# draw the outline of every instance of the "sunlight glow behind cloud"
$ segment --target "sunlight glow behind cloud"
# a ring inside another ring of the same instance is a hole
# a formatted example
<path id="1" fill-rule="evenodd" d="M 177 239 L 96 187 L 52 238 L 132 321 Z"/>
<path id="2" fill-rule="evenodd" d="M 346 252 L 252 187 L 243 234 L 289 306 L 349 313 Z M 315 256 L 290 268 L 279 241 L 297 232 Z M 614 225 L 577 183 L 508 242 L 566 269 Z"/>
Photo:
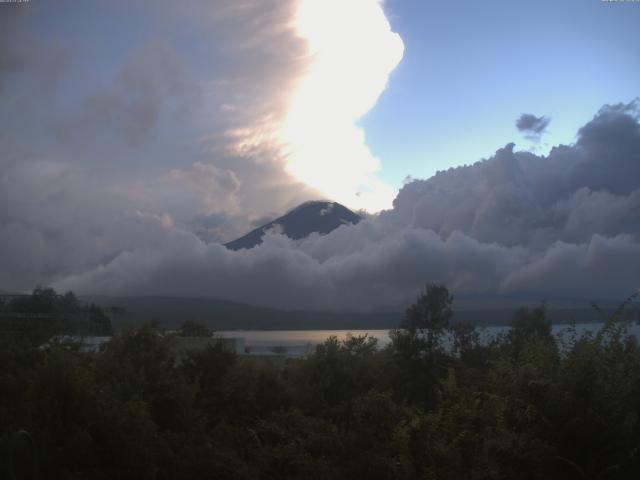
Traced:
<path id="1" fill-rule="evenodd" d="M 375 175 L 381 165 L 366 146 L 364 131 L 355 123 L 373 107 L 386 87 L 389 75 L 402 59 L 404 46 L 400 36 L 392 31 L 379 0 L 301 0 L 295 20 L 296 32 L 307 41 L 311 63 L 292 96 L 280 136 L 286 147 L 288 158 L 288 171 L 298 179 L 319 190 L 330 198 L 354 208 L 362 208 L 373 211 L 389 208 L 396 193 L 394 189 L 380 181 Z"/>

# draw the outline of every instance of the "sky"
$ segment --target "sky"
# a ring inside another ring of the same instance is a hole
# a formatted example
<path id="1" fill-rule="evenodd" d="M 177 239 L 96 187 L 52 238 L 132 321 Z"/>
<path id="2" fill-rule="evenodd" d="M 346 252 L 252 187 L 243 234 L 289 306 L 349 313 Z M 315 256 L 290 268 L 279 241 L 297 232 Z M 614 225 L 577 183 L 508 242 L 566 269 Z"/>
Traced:
<path id="1" fill-rule="evenodd" d="M 635 47 L 640 40 L 640 8 L 634 3 L 611 3 L 598 0 L 545 0 L 526 2 L 502 0 L 447 2 L 388 0 L 385 5 L 393 29 L 399 33 L 405 45 L 403 60 L 393 73 L 388 87 L 377 106 L 362 120 L 372 152 L 382 159 L 381 178 L 397 187 L 407 174 L 424 179 L 439 170 L 485 158 L 510 141 L 515 141 L 519 149 L 546 152 L 554 145 L 574 142 L 577 129 L 604 104 L 631 100 L 637 96 L 640 73 L 640 58 Z M 513 122 L 523 112 L 549 117 L 553 120 L 540 142 L 530 142 L 518 135 Z"/>
<path id="2" fill-rule="evenodd" d="M 640 286 L 638 201 L 640 197 L 638 104 L 640 3 L 591 0 L 516 2 L 502 0 L 445 2 L 386 0 L 206 0 L 165 1 L 32 0 L 21 3 L 0 3 L 0 247 L 0 291 L 26 291 L 41 283 L 88 294 L 157 294 L 217 297 L 276 307 L 330 309 L 394 308 L 409 301 L 427 281 L 447 282 L 460 295 L 587 298 L 625 296 Z M 360 226 L 344 226 L 329 235 L 292 243 L 276 233 L 252 251 L 229 252 L 221 245 L 311 199 L 328 199 L 368 213 Z"/>

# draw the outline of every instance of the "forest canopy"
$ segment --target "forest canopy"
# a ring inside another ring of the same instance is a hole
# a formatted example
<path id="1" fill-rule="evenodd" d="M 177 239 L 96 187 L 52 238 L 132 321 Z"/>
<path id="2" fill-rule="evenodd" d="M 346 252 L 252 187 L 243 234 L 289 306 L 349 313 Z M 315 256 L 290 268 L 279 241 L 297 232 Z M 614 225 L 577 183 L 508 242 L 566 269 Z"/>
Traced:
<path id="1" fill-rule="evenodd" d="M 233 353 L 222 343 L 214 343 L 177 361 L 171 345 L 175 338 L 150 325 L 118 332 L 100 353 L 85 353 L 64 343 L 44 349 L 24 341 L 4 338 L 0 354 L 0 427 L 3 478 L 95 479 L 114 478 L 159 479 L 348 479 L 359 478 L 384 479 L 521 479 L 637 478 L 640 468 L 640 350 L 636 336 L 631 336 L 620 309 L 594 333 L 579 335 L 571 324 L 560 335 L 553 335 L 543 308 L 518 310 L 509 329 L 486 344 L 473 326 L 450 323 L 454 301 L 445 286 L 430 285 L 411 307 L 386 348 L 379 348 L 375 337 L 351 336 L 342 342 L 331 336 L 306 357 L 288 359 L 284 365 Z M 183 333 L 206 334 L 195 325 L 186 324 Z"/>

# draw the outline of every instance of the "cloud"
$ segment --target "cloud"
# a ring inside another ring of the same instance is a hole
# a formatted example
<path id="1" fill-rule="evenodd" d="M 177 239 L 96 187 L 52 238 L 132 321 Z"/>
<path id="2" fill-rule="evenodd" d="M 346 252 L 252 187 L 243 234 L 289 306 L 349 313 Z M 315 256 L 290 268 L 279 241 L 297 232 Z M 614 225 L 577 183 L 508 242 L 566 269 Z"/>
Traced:
<path id="1" fill-rule="evenodd" d="M 366 143 L 363 129 L 355 123 L 373 107 L 386 87 L 390 75 L 403 57 L 404 46 L 400 36 L 392 31 L 379 0 L 355 0 L 348 2 L 337 0 L 302 0 L 296 13 L 295 24 L 297 32 L 309 45 L 310 66 L 297 85 L 291 98 L 283 125 L 277 135 L 288 153 L 287 170 L 296 178 L 316 188 L 326 196 L 354 208 L 365 208 L 373 212 L 389 207 L 396 192 L 374 175 L 381 169 L 380 161 L 371 153 Z"/>
<path id="2" fill-rule="evenodd" d="M 110 261 L 121 253 L 141 245 L 152 247 L 167 234 L 167 217 L 150 209 L 136 208 L 113 187 L 106 187 L 99 178 L 90 177 L 62 162 L 42 159 L 33 160 L 5 168 L 0 177 L 0 284 L 7 289 L 26 289 L 60 276 L 93 269 L 98 264 Z"/>
<path id="3" fill-rule="evenodd" d="M 25 42 L 2 42 L 0 46 L 0 290 L 28 290 L 39 282 L 80 293 L 206 296 L 287 308 L 371 310 L 402 307 L 429 281 L 446 282 L 457 296 L 622 297 L 640 285 L 640 124 L 637 103 L 605 106 L 579 130 L 576 144 L 554 147 L 547 156 L 515 151 L 512 143 L 497 151 L 490 159 L 407 182 L 393 201 L 393 208 L 324 236 L 315 235 L 295 242 L 274 231 L 254 250 L 232 252 L 219 245 L 302 202 L 322 195 L 290 174 L 290 154 L 273 131 L 289 116 L 289 96 L 312 64 L 293 22 L 297 3 L 277 0 L 141 2 L 128 11 L 133 25 L 155 25 L 129 30 L 122 24 L 124 41 L 96 34 L 90 48 L 83 48 L 81 33 L 64 31 L 58 22 L 43 22 L 49 12 L 46 5 L 1 18 L 13 36 Z M 373 104 L 383 90 L 402 43 L 389 29 L 377 2 L 354 2 L 353 8 L 369 8 L 385 47 L 396 48 L 383 66 L 376 63 L 370 91 L 361 102 L 347 105 L 349 115 L 342 116 L 336 102 L 328 102 L 328 117 L 317 117 L 322 126 L 326 118 L 340 118 L 345 130 L 320 129 L 322 135 L 313 137 L 328 155 L 316 164 L 334 174 L 341 131 L 366 161 L 344 176 L 347 188 L 366 171 L 373 174 L 363 183 L 376 193 L 371 157 L 352 120 Z M 114 2 L 96 11 L 94 2 L 55 2 L 97 30 L 113 21 L 109 15 L 125 4 Z M 344 45 L 352 57 L 365 48 L 362 44 Z M 344 86 L 340 96 L 352 90 L 340 75 L 330 80 Z"/>
<path id="4" fill-rule="evenodd" d="M 237 194 L 241 185 L 240 181 L 233 171 L 221 169 L 213 165 L 197 162 L 188 170 L 182 170 L 176 169 L 172 170 L 161 180 L 161 184 L 167 184 L 180 187 L 195 194 L 199 199 L 199 203 L 203 214 L 210 214 L 221 211 L 232 212 L 237 211 Z"/>
<path id="5" fill-rule="evenodd" d="M 516 127 L 518 131 L 524 134 L 525 138 L 535 141 L 539 141 L 541 136 L 545 131 L 551 120 L 549 117 L 538 117 L 532 114 L 522 114 L 516 121 Z"/>
<path id="6" fill-rule="evenodd" d="M 290 97 L 313 60 L 293 21 L 300 2 L 292 0 L 193 1 L 179 4 L 169 1 L 140 2 L 133 7 L 117 1 L 106 6 L 95 0 L 78 3 L 61 1 L 55 6 L 13 5 L 1 19 L 4 42 L 0 46 L 0 121 L 3 150 L 0 154 L 0 183 L 3 187 L 0 221 L 4 239 L 0 260 L 5 267 L 0 283 L 8 289 L 24 289 L 96 267 L 125 251 L 156 246 L 156 227 L 187 230 L 206 242 L 226 242 L 246 232 L 263 218 L 273 218 L 306 200 L 325 196 L 289 172 L 290 159 L 276 133 L 290 112 Z M 358 7 L 373 13 L 381 32 L 397 44 L 399 39 L 391 33 L 378 3 Z M 68 16 L 92 30 L 91 36 L 65 28 L 66 23 L 52 20 L 58 15 Z M 155 224 L 149 236 L 138 231 L 141 220 Z M 25 255 L 32 241 L 33 257 L 23 265 L 14 259 Z M 381 92 L 387 75 L 382 73 L 371 80 Z M 120 23 L 119 10 L 127 7 L 129 23 Z M 118 23 L 119 35 L 114 39 L 110 27 Z M 69 251 L 79 252 L 75 258 L 64 260 Z"/>
<path id="7" fill-rule="evenodd" d="M 239 152 L 238 139 L 228 133 L 241 127 L 248 129 L 285 116 L 288 85 L 293 85 L 305 65 L 304 46 L 290 25 L 296 2 L 275 1 L 195 1 L 178 4 L 164 0 L 135 4 L 89 0 L 85 2 L 58 2 L 55 6 L 23 4 L 3 7 L 0 32 L 0 118 L 0 235 L 0 285 L 6 289 L 24 289 L 91 269 L 135 248 L 154 248 L 171 229 L 186 229 L 206 241 L 226 241 L 246 232 L 258 219 L 274 215 L 317 196 L 317 192 L 286 174 L 286 158 L 276 146 L 264 142 Z M 64 27 L 65 22 L 47 20 L 58 15 L 70 16 L 93 31 L 91 36 Z M 127 8 L 129 23 L 119 22 L 121 8 Z M 118 37 L 111 35 L 117 21 Z"/>
<path id="8" fill-rule="evenodd" d="M 330 234 L 294 241 L 272 231 L 261 245 L 248 251 L 232 252 L 217 244 L 205 244 L 191 233 L 170 229 L 161 245 L 125 253 L 98 269 L 61 281 L 58 286 L 94 292 L 196 295 L 217 297 L 275 307 L 322 309 L 373 310 L 381 308 L 401 308 L 413 299 L 425 282 L 444 282 L 461 298 L 473 296 L 530 298 L 536 300 L 564 298 L 583 299 L 623 297 L 640 285 L 640 177 L 634 177 L 635 188 L 620 189 L 620 180 L 627 177 L 627 167 L 637 161 L 639 118 L 627 105 L 606 106 L 580 130 L 576 144 L 556 147 L 546 157 L 515 151 L 511 143 L 487 160 L 439 173 L 426 180 L 414 180 L 404 186 L 393 203 L 395 208 L 351 226 L 342 226 Z M 599 182 L 597 186 L 591 184 L 590 168 L 599 168 L 594 156 L 605 151 L 609 156 L 600 159 L 616 174 Z M 575 178 L 575 171 L 583 172 L 583 177 Z"/>
<path id="9" fill-rule="evenodd" d="M 55 39 L 45 40 L 33 34 L 24 28 L 29 6 L 22 4 L 2 5 L 0 20 L 0 93 L 10 88 L 17 89 L 22 82 L 22 88 L 27 88 L 37 96 L 43 93 L 48 93 L 55 88 L 61 75 L 69 65 L 71 57 L 71 51 Z"/>
<path id="10" fill-rule="evenodd" d="M 73 106 L 67 116 L 53 126 L 55 133 L 64 141 L 86 142 L 87 137 L 106 135 L 112 135 L 126 144 L 134 147 L 150 141 L 159 124 L 164 118 L 169 117 L 174 121 L 183 119 L 202 102 L 203 88 L 191 75 L 175 48 L 163 41 L 154 41 L 134 50 L 109 84 L 97 87 L 80 100 L 79 104 Z"/>

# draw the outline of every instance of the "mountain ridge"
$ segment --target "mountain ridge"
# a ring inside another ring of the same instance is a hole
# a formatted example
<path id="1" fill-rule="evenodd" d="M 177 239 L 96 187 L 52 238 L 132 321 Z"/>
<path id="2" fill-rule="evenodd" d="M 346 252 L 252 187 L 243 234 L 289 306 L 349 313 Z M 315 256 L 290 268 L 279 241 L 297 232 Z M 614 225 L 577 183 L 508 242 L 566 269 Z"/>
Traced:
<path id="1" fill-rule="evenodd" d="M 195 321 L 215 330 L 310 330 L 389 329 L 396 328 L 404 315 L 402 308 L 371 312 L 287 310 L 247 304 L 239 302 L 214 298 L 159 296 L 147 295 L 120 297 L 92 295 L 79 297 L 82 301 L 108 308 L 118 307 L 122 310 L 111 318 L 114 329 L 119 330 L 126 327 L 134 327 L 146 322 L 157 322 L 165 327 L 176 328 L 185 320 Z M 505 326 L 509 325 L 517 308 L 513 305 L 471 306 L 456 308 L 454 303 L 453 322 L 469 323 L 478 327 Z M 594 314 L 593 308 L 588 305 L 583 306 L 555 307 L 547 308 L 547 318 L 554 324 L 566 324 L 572 320 L 578 323 L 600 323 L 603 319 Z M 602 309 L 610 315 L 615 309 L 615 305 L 607 305 Z M 640 321 L 640 309 L 636 306 L 631 313 Z"/>
<path id="2" fill-rule="evenodd" d="M 262 243 L 262 238 L 268 231 L 276 229 L 280 231 L 285 235 L 295 240 L 307 237 L 312 233 L 326 234 L 345 224 L 356 224 L 363 218 L 346 207 L 336 202 L 316 200 L 303 203 L 292 209 L 282 216 L 253 230 L 241 237 L 225 244 L 225 247 L 235 251 L 245 249 L 250 249 Z"/>

